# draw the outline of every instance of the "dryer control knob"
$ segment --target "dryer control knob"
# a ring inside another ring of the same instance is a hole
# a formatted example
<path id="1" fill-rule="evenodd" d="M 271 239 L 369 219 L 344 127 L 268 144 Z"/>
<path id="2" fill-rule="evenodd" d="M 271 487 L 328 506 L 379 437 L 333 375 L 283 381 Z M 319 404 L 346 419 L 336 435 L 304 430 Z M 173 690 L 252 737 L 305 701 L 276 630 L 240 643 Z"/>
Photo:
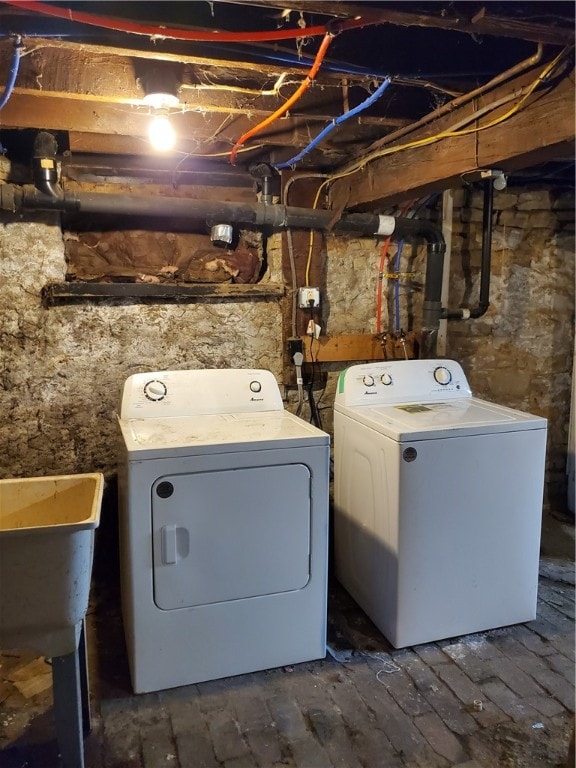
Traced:
<path id="1" fill-rule="evenodd" d="M 368 387 L 371 387 L 375 385 L 375 381 L 373 377 L 368 375 L 367 375 L 363 377 L 363 384 Z"/>
<path id="2" fill-rule="evenodd" d="M 255 393 L 257 393 L 261 391 L 262 387 L 261 383 L 258 381 L 251 381 L 249 386 L 251 391 Z"/>
<path id="3" fill-rule="evenodd" d="M 143 391 L 146 398 L 152 401 L 158 401 L 163 399 L 167 393 L 167 387 L 164 382 L 157 380 L 149 380 L 144 386 Z"/>
<path id="4" fill-rule="evenodd" d="M 383 385 L 388 386 L 392 384 L 393 382 L 392 376 L 388 373 L 384 373 L 381 377 L 381 382 Z"/>
<path id="5" fill-rule="evenodd" d="M 452 380 L 452 375 L 450 371 L 446 367 L 442 366 L 438 366 L 434 371 L 434 380 L 441 385 L 448 385 Z"/>

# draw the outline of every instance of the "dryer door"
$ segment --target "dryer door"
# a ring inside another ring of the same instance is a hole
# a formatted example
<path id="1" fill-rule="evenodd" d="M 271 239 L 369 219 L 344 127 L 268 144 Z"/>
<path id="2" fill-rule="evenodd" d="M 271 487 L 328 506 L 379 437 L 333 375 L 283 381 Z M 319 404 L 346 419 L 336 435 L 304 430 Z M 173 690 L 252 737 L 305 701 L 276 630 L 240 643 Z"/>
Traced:
<path id="1" fill-rule="evenodd" d="M 152 488 L 154 599 L 157 606 L 165 610 L 196 606 L 301 589 L 307 584 L 310 574 L 310 470 L 300 463 L 165 476 L 157 479 Z"/>

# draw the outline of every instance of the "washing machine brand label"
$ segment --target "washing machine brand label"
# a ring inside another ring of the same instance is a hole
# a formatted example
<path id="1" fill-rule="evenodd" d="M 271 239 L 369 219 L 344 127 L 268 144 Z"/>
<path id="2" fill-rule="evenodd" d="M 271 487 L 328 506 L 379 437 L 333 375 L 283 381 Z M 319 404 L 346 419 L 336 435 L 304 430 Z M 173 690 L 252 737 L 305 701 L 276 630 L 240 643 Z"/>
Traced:
<path id="1" fill-rule="evenodd" d="M 255 402 L 260 402 L 264 400 L 264 398 L 260 398 L 252 397 L 251 396 L 250 401 Z"/>
<path id="2" fill-rule="evenodd" d="M 375 391 L 374 390 L 372 391 L 365 390 L 364 393 L 366 395 L 376 395 L 379 394 Z"/>

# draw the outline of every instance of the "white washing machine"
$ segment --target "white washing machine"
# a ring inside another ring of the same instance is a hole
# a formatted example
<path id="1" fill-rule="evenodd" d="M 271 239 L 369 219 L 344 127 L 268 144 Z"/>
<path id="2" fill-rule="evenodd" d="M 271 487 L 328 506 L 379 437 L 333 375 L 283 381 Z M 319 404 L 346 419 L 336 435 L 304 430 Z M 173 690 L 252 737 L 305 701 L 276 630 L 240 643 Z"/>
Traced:
<path id="1" fill-rule="evenodd" d="M 545 419 L 473 398 L 461 365 L 451 360 L 410 360 L 353 365 L 340 375 L 335 403 L 334 426 L 335 472 L 335 567 L 337 578 L 394 647 L 403 647 L 532 620 L 536 615 L 541 522 L 547 424 Z"/>
<path id="2" fill-rule="evenodd" d="M 137 694 L 325 657 L 326 633 L 329 435 L 284 410 L 276 378 L 266 370 L 192 370 L 136 374 L 125 382 L 120 419 L 123 444 L 119 476 L 122 609 L 133 688 Z"/>

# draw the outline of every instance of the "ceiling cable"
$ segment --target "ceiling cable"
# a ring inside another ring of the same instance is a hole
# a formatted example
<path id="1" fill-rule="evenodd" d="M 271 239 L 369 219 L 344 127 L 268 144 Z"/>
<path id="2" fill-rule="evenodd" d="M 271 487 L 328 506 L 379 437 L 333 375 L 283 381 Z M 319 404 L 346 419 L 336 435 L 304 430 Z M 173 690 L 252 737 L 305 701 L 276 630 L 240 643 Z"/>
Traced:
<path id="1" fill-rule="evenodd" d="M 445 130 L 433 135 L 404 144 L 389 147 L 373 152 L 338 172 L 331 175 L 332 181 L 351 175 L 363 169 L 371 162 L 382 157 L 407 149 L 429 145 L 443 139 L 478 133 L 482 131 L 500 124 L 508 119 L 518 112 L 532 93 L 545 81 L 549 79 L 558 66 L 567 56 L 571 52 L 572 46 L 565 49 L 552 60 L 530 84 L 487 105 L 469 115 Z M 465 128 L 466 125 L 493 110 L 517 98 L 516 103 L 505 113 L 485 124 L 471 128 Z"/>

